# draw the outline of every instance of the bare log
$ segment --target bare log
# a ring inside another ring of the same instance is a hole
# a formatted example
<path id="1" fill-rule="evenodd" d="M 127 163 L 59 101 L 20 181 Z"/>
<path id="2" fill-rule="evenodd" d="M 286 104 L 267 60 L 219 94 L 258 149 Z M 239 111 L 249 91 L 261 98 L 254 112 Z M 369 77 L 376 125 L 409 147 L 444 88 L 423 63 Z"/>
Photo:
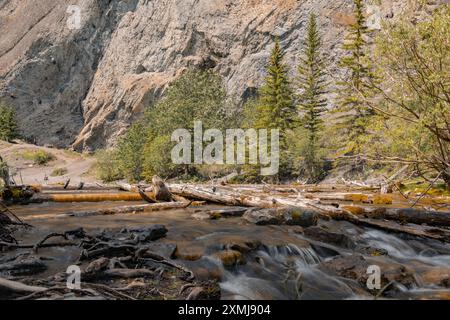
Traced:
<path id="1" fill-rule="evenodd" d="M 120 190 L 132 192 L 138 192 L 139 190 L 138 186 L 134 186 L 130 184 L 123 182 L 116 182 L 116 183 Z"/>
<path id="2" fill-rule="evenodd" d="M 72 194 L 39 194 L 34 196 L 30 201 L 31 202 L 94 202 L 119 201 L 140 201 L 143 199 L 139 193 L 129 193 L 98 193 L 84 194 L 80 193 Z"/>
<path id="3" fill-rule="evenodd" d="M 105 270 L 103 274 L 104 276 L 108 277 L 123 278 L 127 279 L 131 278 L 148 277 L 154 276 L 154 272 L 150 270 L 144 269 L 125 269 L 115 268 L 113 269 Z"/>
<path id="4" fill-rule="evenodd" d="M 155 203 L 157 202 L 154 195 L 152 193 L 152 196 L 147 195 L 141 188 L 138 188 L 139 194 L 140 195 L 142 199 L 148 203 Z"/>
<path id="5" fill-rule="evenodd" d="M 402 225 L 393 221 L 380 220 L 365 218 L 360 218 L 356 219 L 346 219 L 355 224 L 361 225 L 374 228 L 379 229 L 390 232 L 407 234 L 413 236 L 438 240 L 446 242 L 450 242 L 450 231 L 445 229 L 429 227 L 418 225 Z"/>
<path id="6" fill-rule="evenodd" d="M 409 208 L 401 209 L 394 209 L 379 208 L 372 210 L 365 210 L 364 215 L 370 218 L 379 219 L 394 220 L 403 223 L 426 224 L 432 226 L 450 226 L 450 212 L 442 212 L 421 210 Z"/>
<path id="7" fill-rule="evenodd" d="M 179 209 L 188 207 L 191 203 L 179 202 L 168 202 L 166 203 L 157 203 L 141 205 L 131 206 L 125 206 L 107 209 L 103 209 L 87 211 L 83 211 L 69 212 L 62 215 L 57 215 L 60 216 L 68 217 L 66 216 L 79 217 L 101 215 L 110 215 L 121 214 L 142 212 L 149 211 L 157 211 L 164 210 Z"/>
<path id="8" fill-rule="evenodd" d="M 29 293 L 42 292 L 47 290 L 47 288 L 43 287 L 35 286 L 31 286 L 24 284 L 20 282 L 9 280 L 2 278 L 0 278 L 0 291 L 10 291 L 16 293 Z"/>

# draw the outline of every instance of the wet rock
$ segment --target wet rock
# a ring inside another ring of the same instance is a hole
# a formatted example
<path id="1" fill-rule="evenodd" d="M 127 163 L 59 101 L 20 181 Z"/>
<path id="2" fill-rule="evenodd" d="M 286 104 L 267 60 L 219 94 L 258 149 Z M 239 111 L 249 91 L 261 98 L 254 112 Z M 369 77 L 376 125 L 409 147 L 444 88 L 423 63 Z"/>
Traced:
<path id="1" fill-rule="evenodd" d="M 277 211 L 282 215 L 284 224 L 291 225 L 298 225 L 304 227 L 308 227 L 312 226 L 317 225 L 318 218 L 317 214 L 311 211 L 306 211 L 302 209 L 293 207 L 288 208 Z"/>
<path id="2" fill-rule="evenodd" d="M 196 220 L 201 220 L 199 221 L 208 220 L 212 219 L 210 215 L 208 213 L 204 212 L 197 212 L 193 214 L 190 216 Z"/>
<path id="3" fill-rule="evenodd" d="M 367 291 L 373 294 L 377 294 L 379 290 L 369 290 L 367 286 L 367 281 L 370 275 L 368 271 L 369 266 L 378 266 L 381 271 L 381 288 L 382 288 L 391 283 L 399 283 L 407 288 L 411 288 L 417 284 L 412 270 L 400 264 L 394 262 L 372 258 L 366 258 L 359 254 L 354 254 L 349 256 L 339 256 L 321 263 L 319 267 L 322 271 L 330 272 L 342 277 L 355 280 Z M 395 286 L 391 286 L 382 293 L 385 297 L 395 293 L 391 290 L 395 290 Z"/>
<path id="4" fill-rule="evenodd" d="M 323 226 L 319 227 L 318 226 L 315 226 L 304 229 L 304 235 L 314 240 L 332 244 L 349 249 L 353 249 L 355 246 L 355 244 L 351 238 L 344 234 L 340 233 L 333 232 L 327 229 Z"/>
<path id="5" fill-rule="evenodd" d="M 151 252 L 163 257 L 167 259 L 169 259 L 173 257 L 177 247 L 175 244 L 167 243 L 155 242 L 153 242 L 146 246 Z"/>
<path id="6" fill-rule="evenodd" d="M 168 231 L 165 227 L 164 225 L 153 225 L 153 226 L 130 230 L 130 232 L 134 234 L 139 242 L 145 242 L 152 241 L 165 237 Z"/>
<path id="7" fill-rule="evenodd" d="M 0 264 L 0 274 L 10 276 L 23 276 L 34 275 L 42 272 L 46 270 L 47 266 L 42 262 L 40 258 L 34 257 L 30 257 L 19 256 L 15 260 L 8 262 Z"/>
<path id="8" fill-rule="evenodd" d="M 277 214 L 275 210 L 271 209 L 264 209 L 260 210 L 250 209 L 243 216 L 243 218 L 248 222 L 258 225 L 278 225 L 282 223 L 282 218 Z"/>
<path id="9" fill-rule="evenodd" d="M 308 227 L 317 224 L 318 216 L 314 212 L 306 211 L 298 208 L 290 207 L 289 208 L 267 209 L 253 209 L 247 210 L 243 217 L 247 221 L 254 224 L 259 225 L 296 225 L 304 227 Z"/>
<path id="10" fill-rule="evenodd" d="M 380 248 L 376 248 L 369 246 L 357 246 L 354 250 L 365 255 L 376 256 L 386 256 L 388 255 L 388 251 L 384 249 Z"/>
<path id="11" fill-rule="evenodd" d="M 200 286 L 193 287 L 190 291 L 190 292 L 186 300 L 217 300 L 221 298 L 221 290 L 219 284 L 215 281 L 210 281 L 205 283 Z"/>
<path id="12" fill-rule="evenodd" d="M 0 242 L 13 243 L 15 242 L 15 238 L 12 235 L 12 234 L 11 230 L 7 227 L 0 225 Z M 1 249 L 1 245 L 0 247 Z"/>
<path id="13" fill-rule="evenodd" d="M 196 261 L 200 259 L 201 259 L 204 254 L 204 248 L 199 246 L 186 245 L 181 243 L 178 243 L 177 247 L 173 255 L 174 258 L 189 261 Z"/>
<path id="14" fill-rule="evenodd" d="M 225 245 L 225 249 L 237 251 L 241 253 L 247 253 L 254 250 L 258 249 L 261 245 L 261 242 L 257 240 L 249 241 L 251 240 L 239 240 L 237 239 Z"/>
<path id="15" fill-rule="evenodd" d="M 5 214 L 1 212 L 0 213 L 0 226 L 7 225 L 12 223 L 12 220 Z"/>
<path id="16" fill-rule="evenodd" d="M 334 257 L 339 255 L 341 254 L 337 251 L 329 247 L 322 245 L 311 244 L 312 249 L 320 256 L 325 258 Z"/>
<path id="17" fill-rule="evenodd" d="M 443 287 L 450 288 L 450 268 L 442 267 L 434 267 L 427 270 L 421 274 L 422 279 L 425 284 L 430 285 L 440 286 Z"/>
<path id="18" fill-rule="evenodd" d="M 229 267 L 237 265 L 241 265 L 246 263 L 244 256 L 239 251 L 231 250 L 226 250 L 215 253 L 214 256 L 217 257 L 222 262 L 224 266 Z"/>
<path id="19" fill-rule="evenodd" d="M 193 270 L 195 275 L 196 279 L 201 280 L 211 280 L 211 279 L 220 281 L 222 279 L 223 273 L 221 269 L 219 267 L 215 266 L 210 266 L 206 267 L 200 267 Z"/>

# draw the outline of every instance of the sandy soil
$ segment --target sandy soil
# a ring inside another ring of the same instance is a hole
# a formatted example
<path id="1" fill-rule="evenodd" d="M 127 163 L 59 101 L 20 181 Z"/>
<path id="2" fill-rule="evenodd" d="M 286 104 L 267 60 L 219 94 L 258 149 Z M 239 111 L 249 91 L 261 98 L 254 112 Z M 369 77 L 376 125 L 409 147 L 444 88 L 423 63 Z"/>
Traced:
<path id="1" fill-rule="evenodd" d="M 71 184 L 77 184 L 81 181 L 86 182 L 92 182 L 96 181 L 95 175 L 89 172 L 96 160 L 91 156 L 70 151 L 37 146 L 29 144 L 19 141 L 13 144 L 0 141 L 0 154 L 3 159 L 6 160 L 10 168 L 11 173 L 18 184 L 34 184 L 55 184 L 64 183 L 69 177 L 71 180 Z M 32 150 L 43 150 L 54 155 L 55 159 L 42 166 L 34 164 L 33 161 L 24 159 L 22 155 L 26 151 Z M 65 175 L 54 177 L 51 176 L 52 171 L 57 168 L 64 168 L 68 171 Z M 44 181 L 47 175 L 49 181 Z"/>

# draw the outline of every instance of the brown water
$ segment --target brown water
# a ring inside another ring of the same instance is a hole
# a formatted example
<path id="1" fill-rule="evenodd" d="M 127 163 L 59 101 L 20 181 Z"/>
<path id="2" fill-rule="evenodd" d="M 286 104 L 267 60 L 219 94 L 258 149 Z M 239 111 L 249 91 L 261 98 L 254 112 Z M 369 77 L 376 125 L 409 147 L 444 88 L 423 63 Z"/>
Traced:
<path id="1" fill-rule="evenodd" d="M 320 265 L 338 256 L 347 257 L 354 251 L 325 243 L 314 241 L 304 236 L 301 227 L 291 226 L 257 226 L 245 223 L 241 218 L 199 221 L 190 217 L 196 208 L 123 215 L 55 218 L 58 214 L 70 211 L 79 211 L 120 206 L 139 203 L 116 202 L 112 203 L 47 203 L 36 205 L 12 207 L 13 211 L 36 228 L 18 231 L 15 236 L 22 243 L 35 243 L 51 232 L 62 232 L 82 227 L 88 232 L 106 229 L 117 229 L 139 227 L 155 224 L 164 224 L 169 231 L 166 238 L 158 241 L 175 243 L 181 256 L 200 259 L 193 261 L 178 259 L 177 263 L 181 263 L 192 269 L 200 280 L 212 277 L 220 278 L 223 298 L 228 299 L 343 299 L 372 298 L 357 281 L 344 278 L 323 269 Z M 450 298 L 450 289 L 442 285 L 435 285 L 423 279 L 425 275 L 432 271 L 449 272 L 450 279 L 450 246 L 437 241 L 408 239 L 376 230 L 358 227 L 346 222 L 319 222 L 334 232 L 345 234 L 358 244 L 386 250 L 387 256 L 369 256 L 382 265 L 403 265 L 415 275 L 418 285 L 408 288 L 400 284 L 395 284 L 395 298 Z M 79 248 L 57 248 L 41 249 L 38 255 L 53 259 L 46 262 L 50 269 L 34 277 L 45 277 L 58 272 L 65 272 L 68 266 L 75 263 L 79 255 Z M 258 249 L 245 254 L 246 264 L 224 267 L 221 261 L 216 257 L 216 253 L 231 244 L 241 244 L 247 242 L 262 243 Z M 5 255 L 17 255 L 16 250 Z"/>

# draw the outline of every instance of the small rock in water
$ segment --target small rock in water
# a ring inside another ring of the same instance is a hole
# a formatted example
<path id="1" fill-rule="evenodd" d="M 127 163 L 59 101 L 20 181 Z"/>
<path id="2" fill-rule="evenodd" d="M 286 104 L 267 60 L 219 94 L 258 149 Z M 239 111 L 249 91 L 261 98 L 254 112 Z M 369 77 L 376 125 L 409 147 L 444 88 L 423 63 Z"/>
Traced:
<path id="1" fill-rule="evenodd" d="M 130 232 L 136 235 L 139 242 L 143 242 L 152 241 L 165 237 L 168 231 L 165 227 L 164 225 L 153 225 L 153 226 L 130 230 Z"/>
<path id="2" fill-rule="evenodd" d="M 299 208 L 290 207 L 285 209 L 280 209 L 280 213 L 282 214 L 283 218 L 285 224 L 290 225 L 298 225 L 304 227 L 308 227 L 312 226 L 317 225 L 318 217 L 316 213 L 310 211 L 306 211 Z"/>
<path id="3" fill-rule="evenodd" d="M 249 209 L 243 216 L 244 219 L 249 222 L 258 225 L 278 225 L 282 223 L 282 220 L 280 216 L 276 212 L 276 210 L 272 209 Z"/>
<path id="4" fill-rule="evenodd" d="M 347 235 L 333 232 L 328 230 L 324 227 L 312 226 L 304 230 L 304 234 L 308 237 L 314 240 L 332 244 L 349 249 L 353 249 L 355 247 L 355 243 Z"/>
<path id="5" fill-rule="evenodd" d="M 229 266 L 234 266 L 240 264 L 242 264 L 241 265 L 246 263 L 244 256 L 239 252 L 234 250 L 225 250 L 217 253 L 215 253 L 215 256 L 221 260 L 224 266 L 231 267 Z"/>
<path id="6" fill-rule="evenodd" d="M 187 245 L 182 243 L 178 243 L 177 247 L 173 255 L 176 259 L 179 259 L 189 261 L 196 261 L 202 258 L 202 257 L 204 253 L 204 248 L 199 246 L 197 246 Z"/>
<path id="7" fill-rule="evenodd" d="M 169 259 L 173 257 L 177 247 L 175 244 L 167 243 L 155 242 L 153 242 L 146 246 L 151 252 L 152 252 L 167 259 Z"/>
<path id="8" fill-rule="evenodd" d="M 421 272 L 421 278 L 425 284 L 435 286 L 439 286 L 443 287 L 450 288 L 450 268 L 444 267 L 430 267 Z"/>

